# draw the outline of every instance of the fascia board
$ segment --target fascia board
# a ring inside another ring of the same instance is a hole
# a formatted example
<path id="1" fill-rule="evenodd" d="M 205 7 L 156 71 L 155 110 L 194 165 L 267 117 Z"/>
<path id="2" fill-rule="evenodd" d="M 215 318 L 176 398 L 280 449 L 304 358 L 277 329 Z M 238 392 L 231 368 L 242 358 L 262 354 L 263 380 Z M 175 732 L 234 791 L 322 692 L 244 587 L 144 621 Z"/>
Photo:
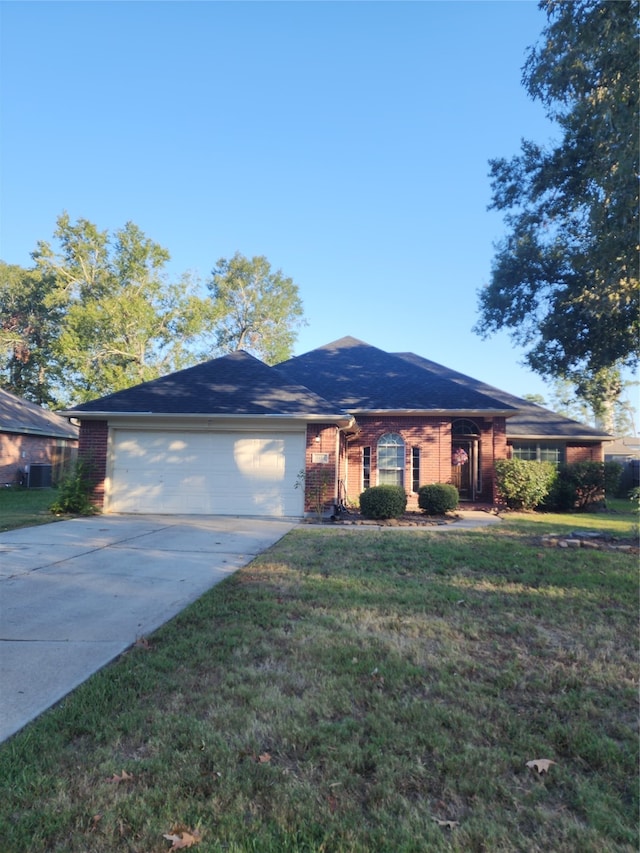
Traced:
<path id="1" fill-rule="evenodd" d="M 365 409 L 356 409 L 350 410 L 356 417 L 361 416 L 392 416 L 396 417 L 411 416 L 427 417 L 432 416 L 479 417 L 503 417 L 508 418 L 520 414 L 519 410 L 510 408 L 505 410 L 499 409 L 492 410 L 484 409 L 480 410 L 474 409 L 400 409 L 396 410 L 384 409 L 367 410 Z"/>
<path id="2" fill-rule="evenodd" d="M 266 421 L 272 423 L 294 422 L 331 423 L 343 427 L 347 427 L 353 424 L 353 417 L 344 413 L 322 414 L 293 413 L 283 414 L 265 414 L 261 413 L 249 414 L 223 413 L 173 413 L 88 411 L 70 410 L 61 413 L 64 416 L 80 420 L 106 420 L 110 423 L 129 422 L 134 420 L 151 422 L 157 421 L 177 423 L 183 421 L 210 423 L 215 422 L 225 423 L 236 422 L 249 422 L 256 424 Z"/>
<path id="3" fill-rule="evenodd" d="M 507 428 L 506 440 L 549 441 L 574 442 L 589 443 L 597 443 L 614 441 L 616 437 L 606 435 L 598 436 L 588 435 L 546 434 L 541 432 L 528 434 L 510 433 Z"/>

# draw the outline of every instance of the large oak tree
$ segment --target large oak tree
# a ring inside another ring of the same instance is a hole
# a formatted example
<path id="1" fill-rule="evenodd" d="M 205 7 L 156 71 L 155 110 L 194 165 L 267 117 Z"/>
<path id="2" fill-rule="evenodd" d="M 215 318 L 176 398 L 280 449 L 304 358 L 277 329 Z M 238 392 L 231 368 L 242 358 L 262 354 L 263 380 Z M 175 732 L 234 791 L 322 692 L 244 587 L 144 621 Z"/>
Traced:
<path id="1" fill-rule="evenodd" d="M 529 95 L 542 103 L 560 133 L 557 143 L 547 146 L 524 140 L 518 157 L 491 160 L 492 208 L 504 213 L 508 234 L 497 247 L 490 283 L 480 294 L 480 316 L 475 330 L 484 336 L 505 328 L 526 351 L 526 362 L 539 374 L 568 378 L 580 386 L 616 372 L 622 365 L 637 365 L 640 322 L 638 271 L 638 0 L 606 2 L 591 0 L 544 0 L 540 4 L 548 19 L 539 45 L 530 50 L 523 72 L 523 82 Z"/>

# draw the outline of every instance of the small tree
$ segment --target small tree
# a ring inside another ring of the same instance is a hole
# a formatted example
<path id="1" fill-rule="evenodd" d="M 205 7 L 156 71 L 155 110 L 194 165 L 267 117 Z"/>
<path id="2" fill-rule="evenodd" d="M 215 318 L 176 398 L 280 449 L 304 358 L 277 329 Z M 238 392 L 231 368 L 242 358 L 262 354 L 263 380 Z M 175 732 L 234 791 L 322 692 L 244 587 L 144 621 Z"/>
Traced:
<path id="1" fill-rule="evenodd" d="M 73 469 L 61 480 L 58 486 L 58 494 L 55 500 L 50 506 L 50 511 L 55 514 L 92 515 L 98 511 L 91 501 L 92 484 L 90 468 L 86 463 L 77 462 Z"/>

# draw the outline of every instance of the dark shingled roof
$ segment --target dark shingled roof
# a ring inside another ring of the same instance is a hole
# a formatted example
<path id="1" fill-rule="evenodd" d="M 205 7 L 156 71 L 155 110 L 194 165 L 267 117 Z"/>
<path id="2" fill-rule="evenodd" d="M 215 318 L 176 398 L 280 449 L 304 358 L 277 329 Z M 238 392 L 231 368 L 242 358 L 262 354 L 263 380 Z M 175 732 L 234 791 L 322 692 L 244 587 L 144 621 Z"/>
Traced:
<path id="1" fill-rule="evenodd" d="M 535 404 L 443 366 L 439 364 L 411 353 L 397 353 L 398 357 L 414 365 L 421 367 L 428 373 L 447 377 L 462 387 L 473 387 L 519 410 L 518 414 L 506 421 L 507 438 L 542 437 L 551 438 L 601 441 L 612 437 L 607 433 L 562 416 L 546 408 Z"/>
<path id="2" fill-rule="evenodd" d="M 68 439 L 78 439 L 78 428 L 55 413 L 44 409 L 36 404 L 20 398 L 0 388 L 0 432 L 16 433 Z"/>
<path id="3" fill-rule="evenodd" d="M 462 385 L 443 373 L 426 371 L 422 365 L 383 351 L 353 337 L 345 337 L 334 342 L 277 365 L 277 369 L 292 380 L 312 389 L 341 409 L 354 413 L 372 411 L 501 411 L 508 413 L 515 411 L 513 406 L 491 393 L 486 393 L 476 385 Z"/>
<path id="4" fill-rule="evenodd" d="M 79 416 L 92 413 L 233 415 L 325 416 L 334 418 L 342 413 L 316 393 L 298 384 L 247 353 L 238 351 L 77 406 L 67 412 Z"/>

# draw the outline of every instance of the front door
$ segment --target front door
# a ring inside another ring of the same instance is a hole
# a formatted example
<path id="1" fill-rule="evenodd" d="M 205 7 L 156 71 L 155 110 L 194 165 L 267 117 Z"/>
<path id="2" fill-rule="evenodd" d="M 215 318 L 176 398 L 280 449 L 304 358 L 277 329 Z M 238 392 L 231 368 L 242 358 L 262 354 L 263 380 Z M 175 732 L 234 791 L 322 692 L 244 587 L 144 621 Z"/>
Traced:
<path id="1" fill-rule="evenodd" d="M 479 442 L 477 438 L 464 438 L 457 436 L 452 436 L 452 482 L 458 490 L 460 499 L 466 501 L 474 501 L 479 493 Z"/>

